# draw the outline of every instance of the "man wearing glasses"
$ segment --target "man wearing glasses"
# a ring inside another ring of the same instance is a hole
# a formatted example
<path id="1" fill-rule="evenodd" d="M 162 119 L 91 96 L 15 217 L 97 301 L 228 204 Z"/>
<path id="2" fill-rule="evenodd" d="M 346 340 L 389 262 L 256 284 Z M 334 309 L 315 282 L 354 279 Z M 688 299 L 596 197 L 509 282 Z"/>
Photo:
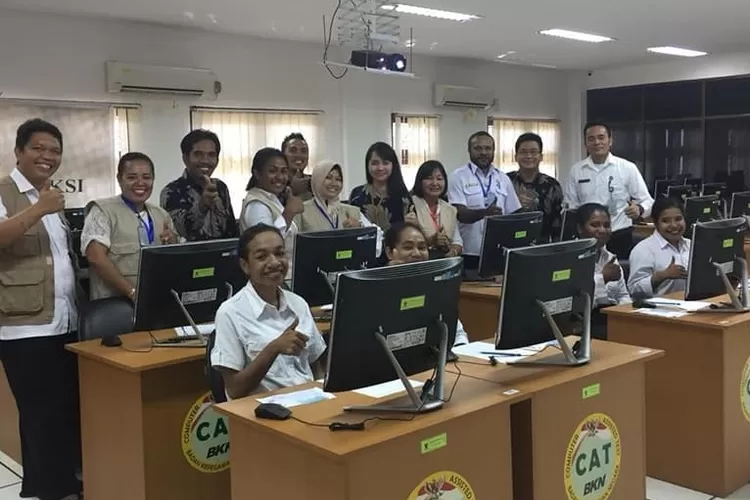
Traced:
<path id="1" fill-rule="evenodd" d="M 508 174 L 524 211 L 540 211 L 544 213 L 540 243 L 559 239 L 561 228 L 561 216 L 563 200 L 562 188 L 556 179 L 539 171 L 539 166 L 543 158 L 543 141 L 539 135 L 532 133 L 523 133 L 517 140 L 515 145 L 516 159 L 520 170 Z"/>

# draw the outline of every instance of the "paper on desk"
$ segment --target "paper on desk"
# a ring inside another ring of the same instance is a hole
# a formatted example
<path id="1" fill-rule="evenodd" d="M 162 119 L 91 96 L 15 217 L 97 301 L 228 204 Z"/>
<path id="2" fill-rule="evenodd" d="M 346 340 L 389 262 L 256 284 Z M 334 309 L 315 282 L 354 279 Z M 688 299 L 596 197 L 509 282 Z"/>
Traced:
<path id="1" fill-rule="evenodd" d="M 261 403 L 274 403 L 279 404 L 287 408 L 291 408 L 296 406 L 310 404 L 335 398 L 335 395 L 325 392 L 319 388 L 315 387 L 298 391 L 287 393 L 274 395 L 263 398 L 258 398 L 257 401 Z"/>
<path id="2" fill-rule="evenodd" d="M 191 336 L 195 335 L 195 331 L 193 330 L 191 325 L 173 328 L 178 336 Z M 199 332 L 203 335 L 209 335 L 215 330 L 215 326 L 214 322 L 209 324 L 205 324 L 197 325 Z"/>
<path id="3" fill-rule="evenodd" d="M 634 311 L 641 314 L 654 316 L 668 318 L 678 318 L 689 314 L 689 312 L 680 310 L 660 308 L 642 308 Z"/>
<path id="4" fill-rule="evenodd" d="M 374 398 L 381 398 L 396 394 L 400 392 L 406 392 L 402 381 L 398 379 L 392 381 L 379 384 L 355 390 L 353 392 Z M 412 387 L 416 389 L 422 386 L 424 382 L 409 380 Z"/>
<path id="5" fill-rule="evenodd" d="M 712 303 L 697 301 L 688 301 L 672 299 L 661 297 L 654 297 L 656 298 L 647 299 L 645 302 L 664 308 L 677 308 L 689 312 L 693 312 L 710 307 Z"/>
<path id="6" fill-rule="evenodd" d="M 326 312 L 332 311 L 333 309 L 333 304 L 326 304 L 321 306 L 320 305 L 320 310 Z"/>
<path id="7" fill-rule="evenodd" d="M 508 361 L 519 360 L 538 353 L 550 345 L 557 345 L 557 341 L 550 341 L 522 348 L 503 350 L 497 350 L 494 344 L 486 342 L 473 342 L 465 345 L 454 347 L 451 351 L 460 356 L 467 356 L 482 359 L 489 361 L 490 356 L 494 356 L 498 362 L 503 363 Z M 492 352 L 497 354 L 482 354 L 485 352 Z"/>

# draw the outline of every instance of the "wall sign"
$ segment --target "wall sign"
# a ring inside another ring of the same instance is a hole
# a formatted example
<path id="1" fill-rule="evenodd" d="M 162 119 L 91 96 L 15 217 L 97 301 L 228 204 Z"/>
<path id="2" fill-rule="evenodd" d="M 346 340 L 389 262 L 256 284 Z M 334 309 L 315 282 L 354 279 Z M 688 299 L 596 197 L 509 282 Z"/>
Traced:
<path id="1" fill-rule="evenodd" d="M 616 484 L 619 475 L 621 462 L 621 441 L 618 428 L 613 420 L 608 416 L 602 413 L 595 413 L 585 418 L 576 428 L 567 448 L 565 458 L 564 481 L 568 500 L 606 500 L 611 494 Z"/>
<path id="2" fill-rule="evenodd" d="M 191 407 L 183 423 L 181 431 L 181 441 L 183 454 L 190 465 L 201 472 L 208 473 L 215 473 L 223 471 L 229 467 L 229 436 L 227 419 L 214 410 L 210 394 L 207 393 L 196 401 Z"/>

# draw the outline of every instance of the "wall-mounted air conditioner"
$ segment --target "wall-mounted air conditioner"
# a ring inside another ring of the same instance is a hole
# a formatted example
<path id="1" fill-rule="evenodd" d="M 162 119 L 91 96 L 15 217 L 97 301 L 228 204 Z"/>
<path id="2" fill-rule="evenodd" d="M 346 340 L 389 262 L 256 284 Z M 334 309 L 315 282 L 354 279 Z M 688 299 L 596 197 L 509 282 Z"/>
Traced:
<path id="1" fill-rule="evenodd" d="M 440 107 L 453 107 L 483 109 L 489 109 L 495 104 L 495 96 L 493 91 L 470 87 L 435 84 L 434 90 L 435 106 Z"/>
<path id="2" fill-rule="evenodd" d="M 214 73 L 210 70 L 125 63 L 112 61 L 107 61 L 106 66 L 107 91 L 115 93 L 126 92 L 152 94 L 194 96 L 212 100 L 216 98 L 221 91 L 221 84 Z"/>

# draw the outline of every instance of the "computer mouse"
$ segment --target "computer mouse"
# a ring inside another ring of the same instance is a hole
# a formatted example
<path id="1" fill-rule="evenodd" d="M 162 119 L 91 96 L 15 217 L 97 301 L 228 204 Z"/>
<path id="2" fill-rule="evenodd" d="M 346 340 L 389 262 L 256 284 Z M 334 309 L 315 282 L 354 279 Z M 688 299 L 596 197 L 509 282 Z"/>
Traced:
<path id="1" fill-rule="evenodd" d="M 101 345 L 108 347 L 117 347 L 122 345 L 122 342 L 119 336 L 115 335 L 116 336 L 108 336 L 102 337 L 101 341 Z"/>
<path id="2" fill-rule="evenodd" d="M 290 418 L 292 412 L 288 408 L 276 403 L 263 403 L 256 407 L 255 412 L 255 416 L 260 419 L 283 420 Z"/>

